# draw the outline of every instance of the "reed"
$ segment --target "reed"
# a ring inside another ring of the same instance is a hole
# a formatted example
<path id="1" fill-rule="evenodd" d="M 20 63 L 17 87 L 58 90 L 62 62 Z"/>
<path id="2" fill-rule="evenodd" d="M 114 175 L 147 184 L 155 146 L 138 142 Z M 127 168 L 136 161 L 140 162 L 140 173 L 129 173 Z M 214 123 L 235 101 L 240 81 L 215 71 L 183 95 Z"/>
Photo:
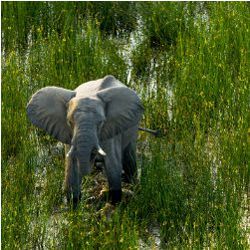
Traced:
<path id="1" fill-rule="evenodd" d="M 2 182 L 2 249 L 31 249 L 42 248 L 55 249 L 133 249 L 144 248 L 155 249 L 190 248 L 247 249 L 249 245 L 249 233 L 245 215 L 249 213 L 249 205 L 246 198 L 249 192 L 249 68 L 249 5 L 245 2 L 178 3 L 172 2 L 111 2 L 107 3 L 85 2 L 2 2 L 2 90 L 2 148 L 1 152 Z M 33 127 L 26 118 L 26 105 L 31 95 L 41 87 L 52 85 L 73 89 L 83 82 L 101 77 L 112 74 L 138 92 L 144 102 L 145 110 L 142 125 L 154 129 L 160 128 L 165 136 L 155 138 L 140 131 L 138 143 L 138 164 L 141 172 L 140 183 L 135 187 L 133 196 L 119 205 L 110 220 L 96 211 L 105 204 L 90 205 L 87 201 L 89 191 L 93 186 L 93 178 L 85 178 L 82 188 L 85 195 L 78 209 L 74 212 L 66 209 L 62 188 L 64 165 L 64 150 L 51 138 Z"/>

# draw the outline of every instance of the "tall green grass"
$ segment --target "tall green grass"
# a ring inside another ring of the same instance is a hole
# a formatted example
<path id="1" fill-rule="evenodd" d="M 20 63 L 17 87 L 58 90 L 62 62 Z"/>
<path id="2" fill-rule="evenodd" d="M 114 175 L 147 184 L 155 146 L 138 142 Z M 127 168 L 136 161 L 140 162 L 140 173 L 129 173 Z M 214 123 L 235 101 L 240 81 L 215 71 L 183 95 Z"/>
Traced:
<path id="1" fill-rule="evenodd" d="M 154 229 L 159 230 L 162 249 L 203 248 L 230 249 L 247 249 L 249 245 L 249 226 L 243 223 L 249 204 L 245 197 L 249 194 L 249 102 L 250 98 L 249 77 L 249 6 L 246 2 L 222 3 L 129 2 L 125 3 L 63 2 L 2 2 L 2 9 L 2 148 L 2 249 L 138 249 L 146 244 L 150 250 L 157 247 Z M 110 220 L 98 212 L 100 205 L 88 204 L 88 199 L 95 184 L 91 176 L 83 182 L 83 199 L 77 211 L 67 210 L 62 189 L 64 170 L 64 154 L 60 145 L 48 136 L 33 127 L 26 118 L 26 105 L 31 95 L 41 87 L 52 85 L 73 89 L 83 82 L 101 77 L 112 74 L 136 90 L 143 100 L 146 111 L 141 125 L 156 129 L 160 128 L 165 135 L 161 138 L 156 138 L 140 133 L 138 143 L 138 163 L 141 171 L 140 184 L 134 188 L 134 195 L 127 201 L 118 206 Z M 128 43 L 138 35 L 142 36 L 128 52 Z M 132 77 L 128 82 L 129 71 Z"/>

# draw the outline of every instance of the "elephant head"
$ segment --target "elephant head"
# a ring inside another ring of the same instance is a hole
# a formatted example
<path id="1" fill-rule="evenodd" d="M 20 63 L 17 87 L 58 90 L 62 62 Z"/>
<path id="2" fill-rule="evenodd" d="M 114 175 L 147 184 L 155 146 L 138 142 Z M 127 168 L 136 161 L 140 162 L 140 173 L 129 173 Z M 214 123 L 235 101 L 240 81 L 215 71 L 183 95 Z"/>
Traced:
<path id="1" fill-rule="evenodd" d="M 49 134 L 60 141 L 69 145 L 70 149 L 67 154 L 66 161 L 69 161 L 69 166 L 66 170 L 65 183 L 66 181 L 66 192 L 68 197 L 73 196 L 73 200 L 78 200 L 80 196 L 80 188 L 82 177 L 90 172 L 91 168 L 91 159 L 98 153 L 105 157 L 106 153 L 100 146 L 107 140 L 124 131 L 138 124 L 143 110 L 141 103 L 136 93 L 124 85 L 112 87 L 104 89 L 90 91 L 86 91 L 87 95 L 83 93 L 85 88 L 81 88 L 81 92 L 68 90 L 57 87 L 47 87 L 43 88 L 34 94 L 27 106 L 27 113 L 31 122 L 38 127 L 43 129 Z"/>

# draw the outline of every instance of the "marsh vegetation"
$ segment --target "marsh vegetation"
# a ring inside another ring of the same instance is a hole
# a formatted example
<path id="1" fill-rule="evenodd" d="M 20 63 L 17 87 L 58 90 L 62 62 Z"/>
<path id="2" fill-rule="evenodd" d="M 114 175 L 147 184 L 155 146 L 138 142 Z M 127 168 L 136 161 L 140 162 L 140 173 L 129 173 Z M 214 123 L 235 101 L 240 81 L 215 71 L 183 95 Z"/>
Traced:
<path id="1" fill-rule="evenodd" d="M 2 144 L 1 148 L 2 186 L 2 249 L 10 249 L 180 249 L 184 248 L 247 249 L 249 245 L 249 161 L 250 126 L 249 41 L 250 21 L 249 4 L 245 2 L 101 2 L 1 2 L 2 28 L 1 32 L 2 52 L 1 56 L 2 66 Z M 52 85 L 73 89 L 84 82 L 102 77 L 111 74 L 138 92 L 143 101 L 145 109 L 142 126 L 163 131 L 164 137 L 155 138 L 140 131 L 138 142 L 138 164 L 140 171 L 140 183 L 133 188 L 133 196 L 123 201 L 109 219 L 97 212 L 104 204 L 98 201 L 89 203 L 91 196 L 97 196 L 98 187 L 93 176 L 85 179 L 82 186 L 84 196 L 77 211 L 67 210 L 62 189 L 64 170 L 64 154 L 60 144 L 30 124 L 26 116 L 26 105 L 31 95 L 42 87 Z"/>

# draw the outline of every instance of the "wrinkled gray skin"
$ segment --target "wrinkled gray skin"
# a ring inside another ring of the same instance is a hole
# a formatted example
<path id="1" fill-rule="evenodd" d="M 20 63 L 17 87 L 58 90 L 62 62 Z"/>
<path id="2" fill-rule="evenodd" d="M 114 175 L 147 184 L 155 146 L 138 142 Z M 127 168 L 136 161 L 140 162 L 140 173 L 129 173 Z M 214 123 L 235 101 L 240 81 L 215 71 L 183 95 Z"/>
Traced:
<path id="1" fill-rule="evenodd" d="M 137 135 L 138 126 L 143 110 L 140 100 L 134 91 L 128 88 L 112 76 L 106 76 L 105 78 L 85 83 L 79 86 L 73 91 L 57 87 L 47 87 L 43 88 L 34 94 L 27 106 L 27 113 L 30 120 L 33 124 L 43 129 L 52 136 L 65 144 L 66 154 L 65 183 L 64 185 L 68 201 L 73 197 L 73 205 L 76 206 L 81 196 L 81 184 L 83 176 L 90 173 L 92 165 L 99 153 L 104 160 L 104 166 L 109 185 L 109 195 L 113 205 L 121 200 L 121 182 L 122 170 L 125 174 L 127 181 L 132 182 L 136 177 L 135 147 Z"/>

